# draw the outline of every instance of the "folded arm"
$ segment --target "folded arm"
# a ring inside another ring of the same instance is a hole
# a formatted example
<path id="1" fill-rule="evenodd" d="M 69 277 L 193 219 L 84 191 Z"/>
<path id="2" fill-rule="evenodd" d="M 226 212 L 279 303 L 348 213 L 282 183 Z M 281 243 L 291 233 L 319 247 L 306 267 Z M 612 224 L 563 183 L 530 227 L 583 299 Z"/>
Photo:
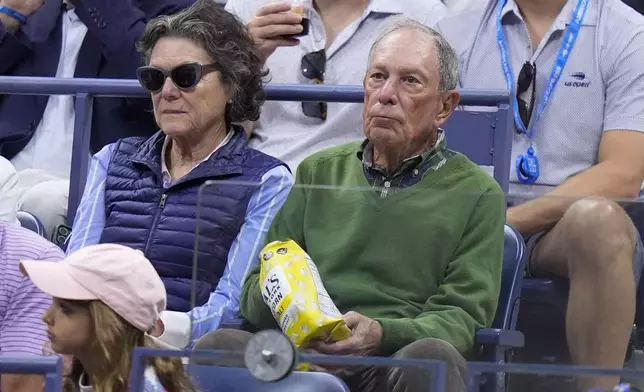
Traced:
<path id="1" fill-rule="evenodd" d="M 605 45 L 604 58 L 613 59 L 613 66 L 607 65 L 605 74 L 606 82 L 603 134 L 600 142 L 596 165 L 572 177 L 546 195 L 508 210 L 508 223 L 516 228 L 524 235 L 528 235 L 551 228 L 563 215 L 573 202 L 583 197 L 596 196 L 614 199 L 632 199 L 638 196 L 644 177 L 644 107 L 644 75 L 641 71 L 641 65 L 644 61 L 644 33 L 640 32 L 637 37 L 632 37 L 629 30 L 625 30 L 617 34 L 609 34 L 611 42 Z"/>
<path id="2" fill-rule="evenodd" d="M 545 195 L 509 209 L 507 215 L 507 222 L 524 235 L 530 235 L 550 228 L 560 220 L 568 208 L 576 201 L 585 197 L 596 196 L 619 200 L 632 199 L 638 196 L 644 176 L 644 133 L 636 131 L 615 130 L 604 133 L 600 144 L 599 155 L 599 163 L 585 171 L 570 178 L 551 192 Z"/>
<path id="3" fill-rule="evenodd" d="M 19 180 L 17 172 L 13 166 L 8 160 L 1 156 L 0 157 L 0 221 L 6 221 L 14 224 L 17 220 L 16 214 L 18 205 L 18 192 Z"/>

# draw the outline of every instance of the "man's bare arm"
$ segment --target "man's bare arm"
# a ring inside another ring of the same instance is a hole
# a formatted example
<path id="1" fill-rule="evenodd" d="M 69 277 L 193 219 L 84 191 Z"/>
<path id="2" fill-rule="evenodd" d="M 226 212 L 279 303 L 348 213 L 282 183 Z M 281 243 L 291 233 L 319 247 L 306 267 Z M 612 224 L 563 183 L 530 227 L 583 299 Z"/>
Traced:
<path id="1" fill-rule="evenodd" d="M 631 199 L 638 196 L 644 175 L 644 132 L 624 130 L 613 130 L 604 133 L 600 144 L 598 164 L 583 172 L 572 177 L 546 195 L 509 209 L 507 213 L 507 223 L 515 227 L 524 235 L 530 235 L 550 228 L 559 221 L 571 204 L 583 197 L 596 196 L 614 199 Z"/>
<path id="2" fill-rule="evenodd" d="M 4 374 L 1 376 L 0 389 L 1 391 L 16 392 L 43 392 L 44 378 L 39 375 L 13 374 Z"/>

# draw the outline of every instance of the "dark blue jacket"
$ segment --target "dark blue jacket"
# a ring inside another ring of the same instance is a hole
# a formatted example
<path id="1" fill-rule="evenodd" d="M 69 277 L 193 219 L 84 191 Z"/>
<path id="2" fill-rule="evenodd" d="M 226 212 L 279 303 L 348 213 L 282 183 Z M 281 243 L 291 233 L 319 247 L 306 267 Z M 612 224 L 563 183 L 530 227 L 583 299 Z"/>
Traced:
<path id="1" fill-rule="evenodd" d="M 134 47 L 143 32 L 147 21 L 158 15 L 174 13 L 191 5 L 196 0 L 78 0 L 75 11 L 88 30 L 81 47 L 74 77 L 91 78 L 136 78 L 136 67 L 141 66 L 141 58 Z M 41 8 L 27 19 L 27 23 L 15 34 L 8 33 L 0 22 L 0 75 L 23 76 L 55 76 L 60 55 L 62 42 L 62 0 L 46 0 Z M 105 145 L 124 137 L 137 136 L 149 137 L 158 129 L 149 110 L 151 106 L 150 99 L 96 98 L 94 104 L 92 124 L 91 149 L 94 154 Z M 0 154 L 10 160 L 27 145 L 43 115 L 49 96 L 9 95 L 0 95 Z"/>
<path id="2" fill-rule="evenodd" d="M 242 128 L 237 127 L 235 136 L 207 160 L 167 189 L 163 187 L 161 172 L 161 153 L 165 134 L 160 132 L 147 140 L 140 138 L 128 138 L 117 142 L 107 173 L 105 192 L 106 220 L 100 243 L 118 243 L 142 250 L 154 265 L 165 284 L 168 295 L 168 310 L 189 311 L 197 216 L 198 194 L 205 181 L 212 180 L 225 182 L 203 188 L 200 210 L 197 261 L 197 285 L 196 306 L 207 303 L 210 294 L 216 287 L 227 263 L 228 253 L 244 222 L 248 204 L 252 194 L 259 188 L 249 184 L 260 184 L 262 177 L 267 171 L 284 164 L 278 160 L 248 147 L 246 136 Z"/>
<path id="3" fill-rule="evenodd" d="M 644 0 L 624 0 L 624 4 L 625 3 L 634 9 L 641 14 L 644 14 Z"/>

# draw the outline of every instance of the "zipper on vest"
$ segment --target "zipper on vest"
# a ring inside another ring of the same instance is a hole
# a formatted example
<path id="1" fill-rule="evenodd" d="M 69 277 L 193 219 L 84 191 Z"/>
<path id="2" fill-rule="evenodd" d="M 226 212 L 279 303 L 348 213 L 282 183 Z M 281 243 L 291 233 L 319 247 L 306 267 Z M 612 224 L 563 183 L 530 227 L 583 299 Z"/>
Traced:
<path id="1" fill-rule="evenodd" d="M 168 195 L 164 192 L 161 197 L 155 217 L 151 228 L 149 234 L 147 242 L 145 247 L 144 254 L 147 257 L 149 247 L 151 243 L 152 238 L 156 230 L 156 227 L 161 214 L 165 206 Z"/>

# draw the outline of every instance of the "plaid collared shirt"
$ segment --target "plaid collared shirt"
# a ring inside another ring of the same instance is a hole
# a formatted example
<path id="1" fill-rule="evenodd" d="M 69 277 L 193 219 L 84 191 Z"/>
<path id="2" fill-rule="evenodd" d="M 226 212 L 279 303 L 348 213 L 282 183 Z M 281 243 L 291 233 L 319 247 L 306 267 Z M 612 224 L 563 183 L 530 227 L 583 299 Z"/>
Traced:
<path id="1" fill-rule="evenodd" d="M 373 162 L 373 144 L 366 140 L 363 143 L 357 156 L 362 161 L 365 175 L 373 189 L 381 193 L 381 198 L 385 198 L 396 190 L 411 187 L 420 181 L 428 171 L 440 169 L 454 153 L 447 149 L 445 134 L 443 130 L 439 129 L 436 143 L 433 149 L 422 154 L 413 156 L 404 160 L 398 168 L 388 173 L 384 168 L 380 167 Z"/>

